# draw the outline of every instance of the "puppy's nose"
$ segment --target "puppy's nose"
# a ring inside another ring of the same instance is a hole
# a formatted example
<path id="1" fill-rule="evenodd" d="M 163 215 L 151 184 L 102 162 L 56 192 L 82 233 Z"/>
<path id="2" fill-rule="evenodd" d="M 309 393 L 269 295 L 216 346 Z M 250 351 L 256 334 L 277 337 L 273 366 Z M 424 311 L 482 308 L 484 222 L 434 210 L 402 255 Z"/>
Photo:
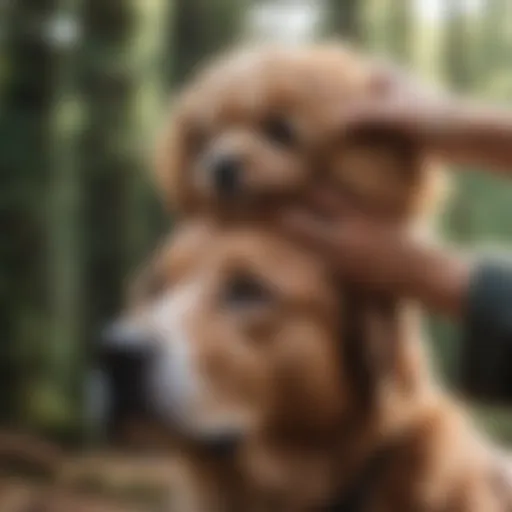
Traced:
<path id="1" fill-rule="evenodd" d="M 210 436 L 203 440 L 203 443 L 207 451 L 216 458 L 226 458 L 232 456 L 239 446 L 242 440 L 242 436 L 236 432 L 223 432 Z"/>
<path id="2" fill-rule="evenodd" d="M 216 160 L 213 165 L 213 183 L 216 193 L 224 197 L 233 196 L 239 190 L 241 182 L 241 176 L 242 164 L 240 159 L 234 156 L 223 156 Z"/>
<path id="3" fill-rule="evenodd" d="M 113 324 L 105 329 L 100 337 L 99 356 L 100 367 L 102 368 L 110 404 L 107 421 L 110 427 L 114 428 L 127 419 L 146 414 L 147 409 L 146 385 L 155 350 L 147 334 L 140 330 L 119 324 Z"/>

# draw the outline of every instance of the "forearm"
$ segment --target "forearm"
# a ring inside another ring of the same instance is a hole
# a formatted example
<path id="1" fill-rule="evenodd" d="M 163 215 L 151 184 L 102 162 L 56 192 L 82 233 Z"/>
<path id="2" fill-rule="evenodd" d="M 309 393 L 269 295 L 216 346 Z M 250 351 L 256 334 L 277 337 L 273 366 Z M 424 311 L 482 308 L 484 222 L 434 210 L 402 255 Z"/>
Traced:
<path id="1" fill-rule="evenodd" d="M 424 304 L 427 309 L 456 318 L 462 316 L 465 309 L 473 265 L 462 256 L 449 250 L 439 248 L 427 243 L 411 239 L 398 232 L 391 232 L 381 229 L 371 231 L 367 229 L 362 236 L 347 232 L 340 241 L 337 264 L 346 276 L 367 287 L 391 292 L 397 295 L 413 298 Z"/>
<path id="2" fill-rule="evenodd" d="M 469 287 L 473 266 L 461 256 L 451 252 L 432 247 L 416 246 L 405 247 L 396 264 L 399 277 L 397 291 L 420 301 L 429 310 L 458 319 L 463 316 L 467 304 Z"/>
<path id="3" fill-rule="evenodd" d="M 437 126 L 433 126 L 431 137 L 433 148 L 439 155 L 457 163 L 464 164 L 481 165 L 508 174 L 512 174 L 512 114 L 495 109 L 474 107 L 459 103 L 439 119 Z"/>

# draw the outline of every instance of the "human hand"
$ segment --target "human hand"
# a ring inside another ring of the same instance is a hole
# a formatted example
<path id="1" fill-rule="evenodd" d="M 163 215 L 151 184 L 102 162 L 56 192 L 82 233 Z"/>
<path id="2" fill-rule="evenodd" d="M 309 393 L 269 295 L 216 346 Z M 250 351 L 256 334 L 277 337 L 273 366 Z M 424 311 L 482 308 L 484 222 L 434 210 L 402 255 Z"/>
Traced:
<path id="1" fill-rule="evenodd" d="M 428 149 L 436 150 L 438 145 L 443 142 L 447 134 L 451 129 L 453 119 L 457 116 L 458 102 L 446 94 L 428 87 L 420 83 L 411 76 L 396 68 L 388 66 L 377 66 L 370 80 L 373 93 L 369 99 L 354 102 L 343 117 L 344 125 L 347 135 L 367 130 L 389 130 L 411 138 Z"/>
<path id="2" fill-rule="evenodd" d="M 433 311 L 456 317 L 460 316 L 465 304 L 473 265 L 459 254 L 413 237 L 399 225 L 366 216 L 334 193 L 323 190 L 312 193 L 309 210 L 296 210 L 285 212 L 279 220 L 284 232 L 328 261 L 343 280 L 370 290 L 381 291 L 399 296 L 417 299 Z"/>
<path id="3" fill-rule="evenodd" d="M 350 281 L 366 284 L 373 288 L 389 288 L 397 284 L 398 275 L 396 266 L 400 258 L 400 251 L 406 241 L 398 226 L 389 221 L 376 220 L 359 211 L 346 199 L 331 191 L 325 190 L 314 190 L 308 202 L 308 209 L 296 210 L 285 212 L 279 220 L 286 233 L 301 243 L 318 252 L 333 265 L 342 277 Z"/>

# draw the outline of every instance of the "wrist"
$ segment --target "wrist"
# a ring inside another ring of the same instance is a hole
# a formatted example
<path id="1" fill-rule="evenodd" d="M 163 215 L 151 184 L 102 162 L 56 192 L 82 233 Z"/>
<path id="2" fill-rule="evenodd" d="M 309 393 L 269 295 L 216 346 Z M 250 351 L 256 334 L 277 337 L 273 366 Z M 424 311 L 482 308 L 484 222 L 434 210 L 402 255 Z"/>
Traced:
<path id="1" fill-rule="evenodd" d="M 472 264 L 460 255 L 439 247 L 424 245 L 418 245 L 410 247 L 403 259 L 404 270 L 401 278 L 402 294 L 417 299 L 426 306 L 429 310 L 456 318 L 460 317 L 465 306 L 472 268 Z"/>
<path id="2" fill-rule="evenodd" d="M 468 125 L 467 121 L 469 117 L 468 112 L 462 101 L 453 98 L 449 98 L 433 108 L 429 114 L 429 120 L 425 123 L 423 133 L 423 138 L 426 145 L 429 149 L 446 157 L 450 155 L 465 142 L 467 135 Z"/>
<path id="3" fill-rule="evenodd" d="M 455 317 L 459 317 L 464 307 L 468 290 L 472 266 L 459 255 L 445 249 L 433 246 L 430 242 L 418 240 L 396 229 L 382 226 L 354 225 L 352 232 L 345 231 L 345 240 L 341 240 L 338 253 L 342 255 L 339 262 L 341 271 L 345 277 L 371 289 L 389 292 L 397 296 L 408 297 L 417 300 L 433 311 Z"/>

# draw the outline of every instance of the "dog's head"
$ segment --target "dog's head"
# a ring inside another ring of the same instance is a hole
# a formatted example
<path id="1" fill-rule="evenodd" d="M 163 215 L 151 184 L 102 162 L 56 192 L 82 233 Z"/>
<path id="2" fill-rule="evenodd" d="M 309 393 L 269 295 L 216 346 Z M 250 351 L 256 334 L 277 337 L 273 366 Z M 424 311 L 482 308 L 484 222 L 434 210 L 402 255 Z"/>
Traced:
<path id="1" fill-rule="evenodd" d="M 180 228 L 170 245 L 164 246 L 141 277 L 133 307 L 106 332 L 103 351 L 112 386 L 124 411 L 133 414 L 149 412 L 189 439 L 215 445 L 274 429 L 291 435 L 318 436 L 336 430 L 362 406 L 360 391 L 362 367 L 376 375 L 381 371 L 375 351 L 385 354 L 383 360 L 393 359 L 393 371 L 398 373 L 402 367 L 395 361 L 396 347 L 369 345 L 370 331 L 349 347 L 338 290 L 329 273 L 317 259 L 275 234 L 251 228 L 208 229 L 203 223 Z M 366 369 L 366 354 L 373 361 Z M 381 325 L 374 328 L 384 330 L 387 326 Z"/>
<path id="2" fill-rule="evenodd" d="M 244 211 L 272 204 L 272 199 L 297 198 L 310 184 L 326 180 L 382 214 L 402 215 L 417 211 L 419 203 L 423 206 L 426 189 L 431 190 L 433 169 L 425 161 L 421 151 L 405 138 L 375 132 L 356 134 L 349 139 L 344 138 L 343 114 L 354 100 L 385 93 L 383 85 L 374 80 L 373 64 L 337 45 L 300 48 L 264 48 L 235 52 L 216 61 L 196 77 L 173 106 L 172 118 L 160 142 L 157 154 L 156 170 L 160 188 L 171 205 L 188 212 L 212 208 L 225 209 L 242 205 Z"/>

